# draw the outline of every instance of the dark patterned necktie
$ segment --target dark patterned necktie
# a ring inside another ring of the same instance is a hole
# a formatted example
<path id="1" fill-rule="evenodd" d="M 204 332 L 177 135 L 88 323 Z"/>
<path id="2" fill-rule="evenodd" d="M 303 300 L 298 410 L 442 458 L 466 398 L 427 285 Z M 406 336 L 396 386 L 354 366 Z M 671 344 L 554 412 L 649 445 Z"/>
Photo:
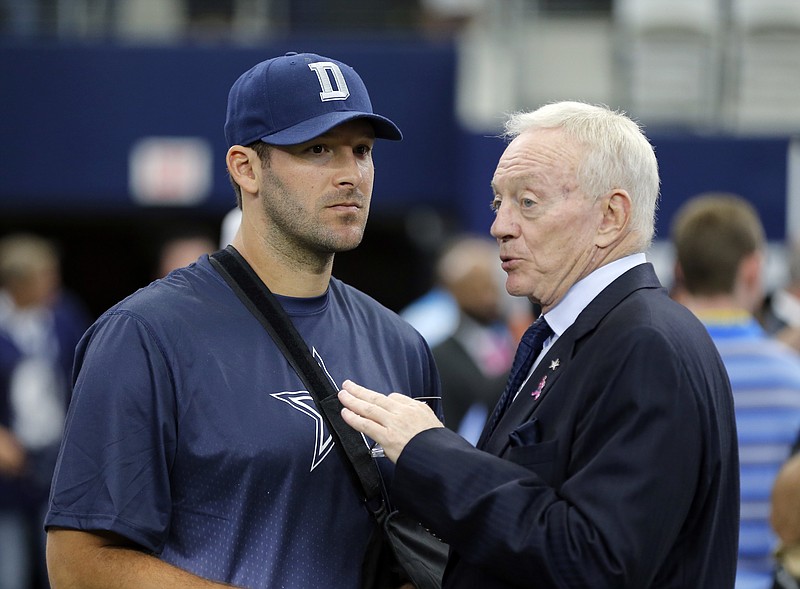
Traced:
<path id="1" fill-rule="evenodd" d="M 542 350 L 544 342 L 554 333 L 542 315 L 529 327 L 523 335 L 517 349 L 505 389 L 499 400 L 491 417 L 489 433 L 492 432 L 514 399 L 518 391 L 527 377 L 532 365 Z"/>

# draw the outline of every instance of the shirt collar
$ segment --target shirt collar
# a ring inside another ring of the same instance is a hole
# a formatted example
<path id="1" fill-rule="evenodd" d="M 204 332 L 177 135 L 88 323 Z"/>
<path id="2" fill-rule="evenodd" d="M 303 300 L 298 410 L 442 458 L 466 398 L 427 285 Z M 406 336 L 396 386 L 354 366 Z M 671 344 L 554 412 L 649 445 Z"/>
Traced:
<path id="1" fill-rule="evenodd" d="M 545 314 L 545 318 L 554 332 L 556 339 L 572 325 L 580 314 L 592 300 L 609 285 L 623 274 L 634 267 L 646 263 L 646 257 L 644 253 L 637 253 L 622 258 L 600 267 L 573 285 L 559 303 L 552 309 Z"/>

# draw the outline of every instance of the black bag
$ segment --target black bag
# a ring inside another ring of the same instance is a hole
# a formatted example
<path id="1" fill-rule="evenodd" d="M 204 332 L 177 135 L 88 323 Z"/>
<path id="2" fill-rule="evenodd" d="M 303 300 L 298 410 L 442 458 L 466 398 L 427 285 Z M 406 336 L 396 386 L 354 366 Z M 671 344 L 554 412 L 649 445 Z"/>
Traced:
<path id="1" fill-rule="evenodd" d="M 447 546 L 418 522 L 399 511 L 389 511 L 386 507 L 387 503 L 383 503 L 380 512 L 375 515 L 381 537 L 381 549 L 378 562 L 381 563 L 381 558 L 396 562 L 406 574 L 401 576 L 401 583 L 405 576 L 418 589 L 440 589 L 442 581 L 442 575 L 447 558 Z M 368 586 L 374 589 L 396 588 L 400 585 L 393 578 L 387 582 L 380 574 L 375 574 L 373 582 Z M 379 571 L 392 571 L 392 567 L 384 562 Z"/>
<path id="2" fill-rule="evenodd" d="M 352 474 L 356 483 L 362 490 L 377 525 L 370 540 L 362 571 L 365 589 L 394 589 L 409 581 L 418 589 L 440 589 L 449 547 L 418 522 L 399 511 L 391 509 L 379 470 L 360 433 L 348 426 L 341 417 L 341 405 L 334 387 L 317 362 L 312 358 L 307 346 L 270 290 L 235 249 L 230 245 L 210 256 L 212 264 L 267 331 L 305 384 L 325 420 L 331 434 L 352 468 Z"/>

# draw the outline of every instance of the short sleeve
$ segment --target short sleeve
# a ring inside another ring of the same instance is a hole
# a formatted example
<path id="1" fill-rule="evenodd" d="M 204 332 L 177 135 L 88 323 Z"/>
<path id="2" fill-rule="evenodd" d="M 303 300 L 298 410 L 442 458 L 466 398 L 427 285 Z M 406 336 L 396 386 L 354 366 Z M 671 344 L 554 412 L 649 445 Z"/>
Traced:
<path id="1" fill-rule="evenodd" d="M 174 383 L 162 348 L 150 328 L 136 315 L 120 312 L 104 316 L 87 333 L 77 347 L 74 390 L 68 412 L 65 432 L 52 486 L 50 508 L 44 525 L 86 530 L 106 530 L 115 532 L 154 552 L 162 548 L 167 536 L 171 508 L 169 474 L 176 446 L 176 428 Z"/>

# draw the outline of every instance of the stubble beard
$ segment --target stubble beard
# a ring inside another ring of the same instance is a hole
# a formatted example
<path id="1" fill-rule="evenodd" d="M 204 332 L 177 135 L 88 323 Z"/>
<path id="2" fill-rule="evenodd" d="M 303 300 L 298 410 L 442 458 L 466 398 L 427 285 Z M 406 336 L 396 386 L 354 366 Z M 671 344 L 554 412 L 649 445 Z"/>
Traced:
<path id="1" fill-rule="evenodd" d="M 283 251 L 286 256 L 301 264 L 316 264 L 329 262 L 335 253 L 348 251 L 357 247 L 362 241 L 367 219 L 369 201 L 362 196 L 357 199 L 365 205 L 357 212 L 338 216 L 334 221 L 326 221 L 322 216 L 329 211 L 306 210 L 302 205 L 302 195 L 296 195 L 289 191 L 281 180 L 272 175 L 269 182 L 262 186 L 260 193 L 264 215 L 267 223 L 266 241 L 276 249 Z M 322 197 L 322 201 L 340 199 L 339 195 Z"/>

